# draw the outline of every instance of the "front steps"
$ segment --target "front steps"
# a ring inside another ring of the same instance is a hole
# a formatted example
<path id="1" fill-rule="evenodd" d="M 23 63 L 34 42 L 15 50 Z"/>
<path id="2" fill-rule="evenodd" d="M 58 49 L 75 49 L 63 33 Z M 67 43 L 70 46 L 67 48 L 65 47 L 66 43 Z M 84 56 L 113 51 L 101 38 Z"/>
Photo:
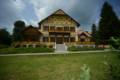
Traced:
<path id="1" fill-rule="evenodd" d="M 56 50 L 54 51 L 59 52 L 67 52 L 67 48 L 65 44 L 56 44 Z"/>

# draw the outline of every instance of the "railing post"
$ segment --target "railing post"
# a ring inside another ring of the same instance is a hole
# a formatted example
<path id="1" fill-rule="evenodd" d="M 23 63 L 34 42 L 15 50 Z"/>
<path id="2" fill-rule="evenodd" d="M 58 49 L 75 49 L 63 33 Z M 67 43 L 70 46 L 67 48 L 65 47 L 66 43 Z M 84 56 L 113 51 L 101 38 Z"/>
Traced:
<path id="1" fill-rule="evenodd" d="M 56 41 L 54 47 L 56 50 Z"/>
<path id="2" fill-rule="evenodd" d="M 64 44 L 66 51 L 68 47 L 67 47 L 65 43 Z"/>

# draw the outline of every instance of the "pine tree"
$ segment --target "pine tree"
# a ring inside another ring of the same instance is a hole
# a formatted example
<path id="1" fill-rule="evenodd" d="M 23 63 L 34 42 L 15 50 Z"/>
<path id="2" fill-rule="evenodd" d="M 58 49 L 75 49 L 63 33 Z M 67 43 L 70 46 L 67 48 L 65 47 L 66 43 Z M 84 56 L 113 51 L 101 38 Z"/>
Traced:
<path id="1" fill-rule="evenodd" d="M 96 33 L 97 35 L 96 25 L 94 23 L 92 26 L 92 41 L 96 42 L 94 41 L 96 41 L 96 35 L 97 37 Z"/>
<path id="2" fill-rule="evenodd" d="M 114 12 L 112 7 L 109 3 L 105 2 L 102 9 L 100 17 L 102 17 L 100 19 L 99 26 L 99 30 L 98 34 L 99 34 L 100 43 L 104 44 L 108 43 L 108 40 L 112 37 L 120 36 L 119 35 L 120 33 L 119 20 L 116 15 L 115 12 Z"/>

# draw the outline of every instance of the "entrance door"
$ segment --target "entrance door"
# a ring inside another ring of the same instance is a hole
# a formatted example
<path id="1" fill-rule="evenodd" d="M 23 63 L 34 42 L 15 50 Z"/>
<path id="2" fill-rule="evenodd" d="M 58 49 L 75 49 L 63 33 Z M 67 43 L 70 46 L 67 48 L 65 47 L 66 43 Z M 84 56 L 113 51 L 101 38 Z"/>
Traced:
<path id="1" fill-rule="evenodd" d="M 57 45 L 58 44 L 62 44 L 63 42 L 63 38 L 61 37 L 57 37 L 56 40 Z"/>

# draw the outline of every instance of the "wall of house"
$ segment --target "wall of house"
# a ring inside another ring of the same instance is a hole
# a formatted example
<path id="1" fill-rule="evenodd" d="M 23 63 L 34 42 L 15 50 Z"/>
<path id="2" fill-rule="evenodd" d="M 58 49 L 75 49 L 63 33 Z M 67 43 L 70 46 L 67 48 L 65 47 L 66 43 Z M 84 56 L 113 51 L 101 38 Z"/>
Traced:
<path id="1" fill-rule="evenodd" d="M 60 15 L 53 15 L 49 17 L 49 18 L 42 22 L 41 26 L 41 30 L 40 31 L 42 32 L 43 36 L 49 36 L 49 32 L 48 31 L 44 31 L 43 27 L 44 29 L 44 26 L 48 26 L 51 27 L 49 26 L 60 27 L 75 27 L 75 31 L 71 32 L 70 30 L 70 34 L 71 38 L 72 36 L 76 38 L 77 37 L 76 33 L 77 23 L 73 20 L 67 16 L 66 15 L 62 15 L 58 14 Z M 76 40 L 76 39 L 75 38 L 75 40 Z"/>
<path id="2" fill-rule="evenodd" d="M 42 23 L 41 27 L 46 26 L 52 26 L 63 27 L 67 26 L 72 27 L 76 27 L 77 24 L 71 19 L 67 16 L 63 15 L 55 15 L 51 16 Z"/>

